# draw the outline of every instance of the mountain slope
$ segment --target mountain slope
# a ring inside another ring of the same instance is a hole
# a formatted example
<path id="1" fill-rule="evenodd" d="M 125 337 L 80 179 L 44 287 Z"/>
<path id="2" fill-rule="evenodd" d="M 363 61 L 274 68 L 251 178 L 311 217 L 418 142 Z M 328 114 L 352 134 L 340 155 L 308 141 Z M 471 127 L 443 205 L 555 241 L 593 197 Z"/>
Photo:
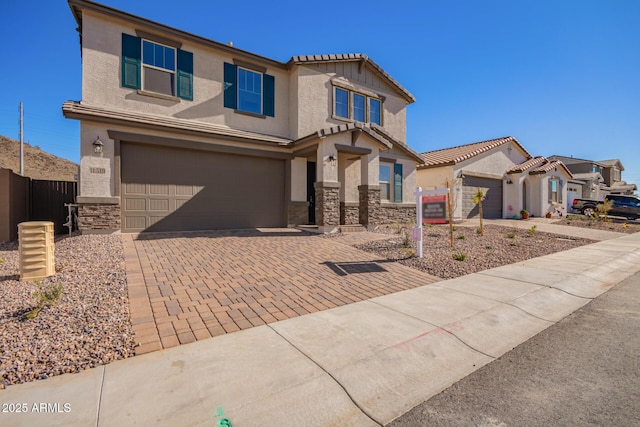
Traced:
<path id="1" fill-rule="evenodd" d="M 70 161 L 45 152 L 26 143 L 24 145 L 24 175 L 33 179 L 71 181 L 75 181 L 78 173 L 78 165 Z M 19 175 L 20 161 L 20 142 L 0 135 L 0 167 L 12 170 Z"/>

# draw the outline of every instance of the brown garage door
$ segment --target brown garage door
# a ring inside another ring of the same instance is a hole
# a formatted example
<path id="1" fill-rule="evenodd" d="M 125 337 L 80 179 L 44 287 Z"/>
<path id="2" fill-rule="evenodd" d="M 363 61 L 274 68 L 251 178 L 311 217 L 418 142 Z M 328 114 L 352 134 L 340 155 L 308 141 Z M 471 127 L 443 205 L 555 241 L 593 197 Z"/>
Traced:
<path id="1" fill-rule="evenodd" d="M 128 232 L 141 231 L 175 231 L 267 227 L 279 227 L 284 225 L 285 163 L 281 160 L 127 143 L 121 144 L 121 193 L 122 231 Z"/>
<path id="2" fill-rule="evenodd" d="M 463 177 L 462 198 L 462 206 L 463 218 L 472 218 L 478 216 L 478 209 L 477 205 L 473 203 L 473 197 L 479 188 L 485 191 L 486 197 L 483 203 L 483 218 L 502 218 L 502 180 L 474 177 Z"/>

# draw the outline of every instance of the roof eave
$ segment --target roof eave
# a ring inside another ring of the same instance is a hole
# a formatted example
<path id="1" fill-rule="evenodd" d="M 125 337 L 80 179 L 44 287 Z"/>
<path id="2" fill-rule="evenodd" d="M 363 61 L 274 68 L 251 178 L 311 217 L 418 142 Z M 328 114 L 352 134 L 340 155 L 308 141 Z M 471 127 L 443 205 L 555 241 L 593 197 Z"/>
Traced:
<path id="1" fill-rule="evenodd" d="M 81 13 L 83 9 L 86 9 L 129 22 L 163 33 L 168 33 L 182 39 L 188 40 L 195 43 L 212 47 L 234 56 L 258 62 L 282 69 L 286 69 L 286 64 L 276 60 L 259 55 L 240 49 L 193 34 L 144 18 L 97 3 L 87 0 L 68 0 L 69 5 L 80 28 L 82 27 L 82 18 Z"/>

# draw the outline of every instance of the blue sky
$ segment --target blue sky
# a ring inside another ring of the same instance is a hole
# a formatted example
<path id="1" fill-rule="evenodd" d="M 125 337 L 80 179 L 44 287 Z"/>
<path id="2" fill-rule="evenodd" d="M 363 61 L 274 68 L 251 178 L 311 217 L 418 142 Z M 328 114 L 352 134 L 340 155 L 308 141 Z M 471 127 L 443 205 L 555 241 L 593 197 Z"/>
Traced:
<path id="1" fill-rule="evenodd" d="M 407 137 L 409 145 L 420 152 L 510 135 L 516 137 L 534 156 L 556 154 L 595 159 L 620 158 L 625 168 L 623 180 L 640 183 L 640 0 L 531 0 L 509 1 L 485 0 L 366 1 L 359 10 L 354 2 L 337 3 L 286 1 L 227 2 L 191 0 L 172 2 L 141 0 L 102 0 L 103 4 L 224 43 L 233 40 L 233 46 L 284 62 L 294 55 L 364 52 L 415 95 L 418 101 L 407 108 Z M 64 101 L 81 99 L 81 62 L 76 24 L 65 0 L 41 0 L 33 2 L 9 2 L 1 8 L 0 33 L 6 51 L 1 72 L 4 86 L 0 104 L 0 134 L 18 139 L 18 104 L 22 100 L 25 110 L 25 140 L 63 158 L 79 162 L 79 122 L 62 118 L 61 106 Z"/>

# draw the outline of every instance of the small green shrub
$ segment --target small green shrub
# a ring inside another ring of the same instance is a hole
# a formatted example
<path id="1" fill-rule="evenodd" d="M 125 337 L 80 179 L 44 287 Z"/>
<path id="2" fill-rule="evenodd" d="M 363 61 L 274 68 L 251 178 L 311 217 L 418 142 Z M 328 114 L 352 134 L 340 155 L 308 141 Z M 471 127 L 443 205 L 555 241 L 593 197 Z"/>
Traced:
<path id="1" fill-rule="evenodd" d="M 483 235 L 483 231 L 479 228 L 476 229 L 476 234 L 481 235 Z"/>
<path id="2" fill-rule="evenodd" d="M 608 212 L 612 209 L 613 205 L 613 201 L 611 200 L 604 200 L 604 201 L 600 203 L 596 206 L 595 213 L 594 213 L 597 218 L 605 221 L 609 221 L 609 218 L 607 218 Z"/>
<path id="3" fill-rule="evenodd" d="M 405 248 L 409 247 L 411 243 L 411 239 L 408 232 L 404 230 L 403 235 L 403 239 L 402 244 Z"/>
<path id="4" fill-rule="evenodd" d="M 534 225 L 528 229 L 529 236 L 534 236 L 536 231 L 537 227 L 538 226 Z"/>
<path id="5" fill-rule="evenodd" d="M 486 249 L 491 250 L 494 248 L 490 245 L 486 245 L 485 248 Z"/>
<path id="6" fill-rule="evenodd" d="M 466 239 L 465 238 L 465 235 L 459 235 L 458 234 L 457 239 L 462 240 Z"/>
<path id="7" fill-rule="evenodd" d="M 455 231 L 453 232 L 457 231 L 457 227 L 455 226 L 454 226 L 452 227 L 452 231 Z"/>
<path id="8" fill-rule="evenodd" d="M 36 317 L 45 306 L 53 305 L 61 298 L 63 287 L 61 283 L 57 283 L 46 285 L 42 285 L 41 282 L 36 280 L 34 283 L 40 288 L 32 294 L 37 303 L 35 307 L 26 314 L 26 318 L 30 320 Z"/>
<path id="9" fill-rule="evenodd" d="M 512 243 L 511 241 L 510 246 L 518 246 L 517 243 L 513 242 Z"/>
<path id="10" fill-rule="evenodd" d="M 625 223 L 621 224 L 621 226 L 623 229 L 627 229 L 629 226 L 629 224 L 628 223 Z M 1 263 L 3 261 L 1 260 L 0 260 Z"/>
<path id="11" fill-rule="evenodd" d="M 453 253 L 453 259 L 457 261 L 464 261 L 466 258 L 467 257 L 466 254 L 462 253 L 463 252 Z"/>
<path id="12" fill-rule="evenodd" d="M 416 256 L 416 254 L 415 250 L 411 249 L 406 249 L 402 251 L 402 252 L 406 259 L 407 258 L 411 258 Z"/>
<path id="13" fill-rule="evenodd" d="M 516 237 L 516 233 L 512 232 L 508 233 L 507 232 L 506 237 L 507 237 L 512 239 Z"/>

